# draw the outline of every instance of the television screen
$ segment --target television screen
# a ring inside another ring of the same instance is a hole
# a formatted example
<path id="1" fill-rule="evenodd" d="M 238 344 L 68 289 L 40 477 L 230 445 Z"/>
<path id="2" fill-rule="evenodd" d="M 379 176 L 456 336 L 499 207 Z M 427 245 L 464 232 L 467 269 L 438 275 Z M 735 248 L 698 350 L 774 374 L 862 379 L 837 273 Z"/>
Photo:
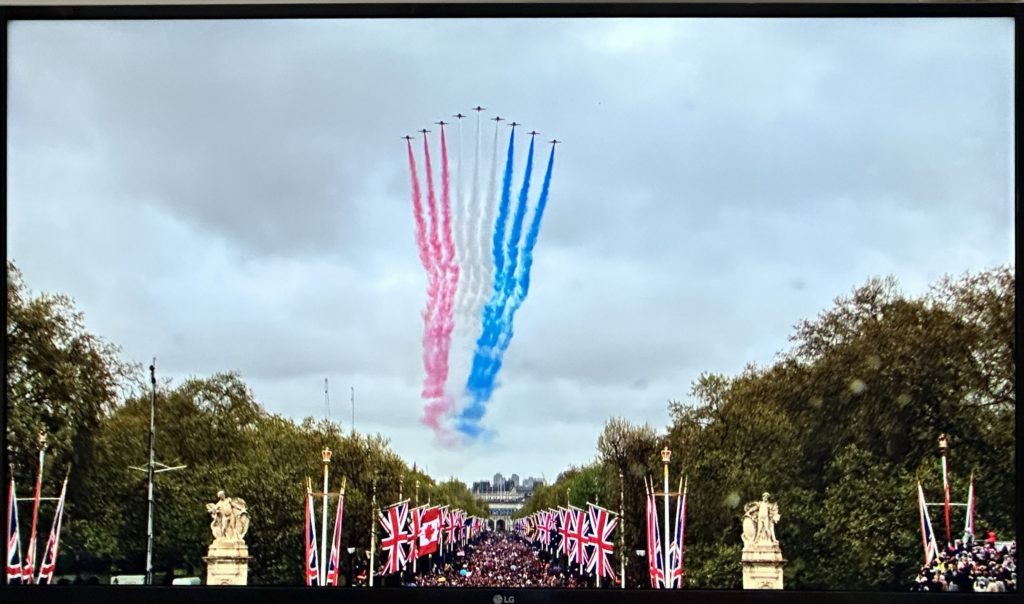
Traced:
<path id="1" fill-rule="evenodd" d="M 1016 592 L 1018 526 L 1015 417 L 1015 21 L 1008 16 L 965 18 L 718 18 L 586 13 L 517 18 L 523 12 L 433 13 L 379 7 L 321 18 L 201 18 L 203 13 L 58 13 L 7 21 L 7 308 L 4 427 L 7 584 L 12 598 L 37 598 L 68 585 L 145 599 L 145 588 L 182 601 L 216 586 L 274 586 L 330 598 L 480 593 L 498 604 L 583 594 L 726 590 L 745 598 L 767 590 L 822 592 Z"/>

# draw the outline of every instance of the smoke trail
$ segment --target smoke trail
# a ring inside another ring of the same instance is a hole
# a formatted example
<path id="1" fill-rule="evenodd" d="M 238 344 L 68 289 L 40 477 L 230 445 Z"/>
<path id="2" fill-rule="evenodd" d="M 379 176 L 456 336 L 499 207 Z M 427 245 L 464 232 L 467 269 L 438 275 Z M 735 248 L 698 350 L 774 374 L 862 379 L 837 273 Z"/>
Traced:
<path id="1" fill-rule="evenodd" d="M 514 154 L 514 128 L 510 136 L 502 185 L 502 194 L 492 240 L 492 254 L 495 268 L 492 295 L 483 310 L 481 335 L 478 339 L 472 362 L 470 374 L 467 380 L 466 389 L 471 397 L 470 404 L 461 412 L 457 425 L 459 431 L 473 437 L 478 436 L 481 430 L 477 424 L 484 411 L 484 407 L 493 389 L 493 382 L 488 379 L 490 359 L 494 347 L 502 330 L 501 321 L 504 311 L 506 269 L 505 258 L 505 233 L 508 220 L 511 192 L 511 185 Z"/>
<path id="2" fill-rule="evenodd" d="M 515 290 L 506 298 L 507 306 L 507 313 L 499 323 L 502 327 L 487 357 L 481 359 L 479 380 L 482 385 L 472 392 L 474 399 L 461 415 L 457 427 L 459 431 L 471 437 L 478 437 L 482 432 L 479 422 L 485 412 L 485 406 L 493 390 L 493 383 L 503 363 L 503 356 L 512 339 L 515 314 L 521 306 L 529 291 L 533 254 L 539 234 L 541 223 L 548 199 L 554 158 L 554 146 L 552 146 L 539 200 L 526 235 L 522 257 L 523 264 L 508 281 L 514 281 Z M 527 173 L 520 196 L 520 202 L 524 204 L 529 184 L 529 177 Z M 485 389 L 489 380 L 490 390 Z M 475 357 L 474 369 L 478 368 Z M 531 166 L 528 159 L 528 171 Z"/>
<path id="3" fill-rule="evenodd" d="M 458 284 L 459 268 L 454 260 L 454 248 L 452 234 L 449 166 L 445 133 L 442 125 L 441 130 L 441 177 L 442 193 L 440 202 L 441 220 L 441 237 L 442 258 L 439 295 L 437 299 L 436 310 L 426 331 L 426 337 L 429 341 L 428 351 L 432 358 L 430 371 L 425 382 L 424 396 L 433 400 L 427 405 L 424 423 L 438 430 L 442 416 L 452 408 L 453 400 L 445 394 L 444 390 L 448 375 L 451 335 L 454 327 L 453 314 L 454 308 L 453 303 Z"/>
<path id="4" fill-rule="evenodd" d="M 430 335 L 430 326 L 436 313 L 435 309 L 438 298 L 440 281 L 428 238 L 421 193 L 411 141 L 407 141 L 408 161 L 412 184 L 412 196 L 417 246 L 419 250 L 419 256 L 427 275 L 428 282 L 427 295 L 427 305 L 422 315 L 424 322 L 423 351 L 423 361 L 425 373 L 429 376 L 434 373 L 434 355 L 431 354 L 432 342 Z M 427 392 L 427 377 L 424 384 L 423 397 Z"/>
<path id="5" fill-rule="evenodd" d="M 498 142 L 499 123 L 496 121 L 493 141 L 492 158 L 487 195 L 485 202 L 485 210 L 477 229 L 480 235 L 478 250 L 479 258 L 485 257 L 487 253 L 488 236 L 495 223 L 495 207 L 498 200 L 497 179 L 499 161 Z M 479 316 L 482 308 L 487 300 L 488 290 L 492 288 L 494 276 L 494 265 L 490 262 L 481 262 L 482 269 L 475 284 L 475 294 L 472 314 Z"/>
<path id="6" fill-rule="evenodd" d="M 439 226 L 438 205 L 434 189 L 431 161 L 426 131 L 423 135 L 424 139 L 423 143 L 424 149 L 426 178 L 427 182 L 429 225 L 429 240 L 434 269 L 437 278 L 441 279 L 442 264 L 443 260 L 440 239 L 438 231 Z"/>
<path id="7" fill-rule="evenodd" d="M 431 257 L 429 245 L 426 239 L 426 227 L 422 203 L 420 186 L 416 170 L 416 165 L 410 139 L 407 141 L 408 161 L 412 184 L 412 197 L 416 230 L 416 240 L 421 262 L 430 279 L 433 275 Z"/>

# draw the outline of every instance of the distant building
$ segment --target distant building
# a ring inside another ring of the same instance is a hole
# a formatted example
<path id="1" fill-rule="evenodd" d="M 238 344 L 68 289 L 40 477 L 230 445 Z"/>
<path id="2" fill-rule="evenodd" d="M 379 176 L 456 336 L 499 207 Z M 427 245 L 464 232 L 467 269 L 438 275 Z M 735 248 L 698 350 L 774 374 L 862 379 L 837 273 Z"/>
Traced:
<path id="1" fill-rule="evenodd" d="M 483 493 L 489 491 L 491 488 L 491 483 L 487 480 L 474 482 L 471 489 L 473 493 Z"/>
<path id="2" fill-rule="evenodd" d="M 503 486 L 504 480 L 504 476 L 500 473 L 496 473 L 493 478 L 492 484 L 495 489 L 499 489 Z"/>
<path id="3" fill-rule="evenodd" d="M 510 478 L 511 481 L 513 485 L 513 487 L 518 488 L 520 485 L 520 479 L 518 475 L 518 474 L 513 473 Z"/>

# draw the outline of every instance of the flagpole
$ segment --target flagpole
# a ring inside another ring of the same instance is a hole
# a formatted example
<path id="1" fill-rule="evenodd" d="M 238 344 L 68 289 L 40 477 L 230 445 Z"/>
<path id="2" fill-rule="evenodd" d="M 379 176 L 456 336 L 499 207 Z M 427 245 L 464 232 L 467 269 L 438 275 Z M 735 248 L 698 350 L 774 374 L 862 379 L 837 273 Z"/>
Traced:
<path id="1" fill-rule="evenodd" d="M 598 560 L 598 564 L 595 565 L 596 583 L 596 587 L 599 588 L 601 587 L 601 571 L 600 573 L 601 560 Z M 595 495 L 595 505 L 600 506 L 600 500 L 599 495 Z M 592 527 L 595 533 L 595 537 L 597 536 L 596 531 L 598 527 Z M 593 555 L 597 556 L 599 553 L 596 549 Z M 596 544 L 594 548 L 598 547 Z"/>
<path id="2" fill-rule="evenodd" d="M 33 512 L 29 543 L 29 550 L 26 557 L 26 567 L 23 571 L 23 583 L 34 584 L 36 549 L 37 524 L 45 457 L 46 433 L 41 430 L 38 435 L 39 451 L 39 462 L 36 485 L 34 496 Z M 24 570 L 28 570 L 28 577 L 27 582 L 24 578 Z"/>
<path id="3" fill-rule="evenodd" d="M 371 515 L 371 538 L 369 556 L 368 583 L 369 587 L 373 587 L 375 570 L 374 565 L 374 556 L 376 544 L 376 527 L 377 519 L 376 496 L 376 475 L 372 480 Z"/>
<path id="4" fill-rule="evenodd" d="M 671 455 L 671 451 L 666 446 L 661 452 L 661 456 L 663 463 L 664 493 L 664 521 L 665 525 L 664 530 L 665 538 L 663 542 L 663 548 L 667 554 L 669 545 L 669 533 L 670 529 L 669 520 L 669 463 Z M 664 583 L 666 589 L 668 585 L 668 576 Z M 665 569 L 668 570 L 667 557 L 666 560 Z"/>
<path id="5" fill-rule="evenodd" d="M 416 524 L 417 528 L 417 534 L 413 536 L 412 548 L 413 560 L 413 575 L 415 575 L 417 571 L 419 536 L 419 532 L 421 528 L 418 521 Z M 419 480 L 416 478 L 414 485 L 415 485 L 414 496 L 414 503 L 413 514 L 418 515 L 418 502 Z"/>
<path id="6" fill-rule="evenodd" d="M 950 508 L 950 489 L 948 479 L 948 466 L 947 461 L 948 443 L 945 434 L 940 434 L 938 441 L 941 460 L 944 494 L 944 503 L 945 525 L 947 537 L 947 544 L 951 543 Z"/>
<path id="7" fill-rule="evenodd" d="M 684 481 L 682 491 L 682 500 L 681 515 L 682 513 L 679 553 L 680 558 L 679 562 L 681 571 L 680 578 L 680 588 L 682 588 L 685 582 L 684 556 L 685 552 L 685 533 L 686 511 L 686 495 L 688 487 L 688 475 Z"/>
<path id="8" fill-rule="evenodd" d="M 620 524 L 619 528 L 620 532 L 620 584 L 621 589 L 625 589 L 626 584 L 625 577 L 625 561 L 626 557 L 625 542 L 625 527 L 624 504 L 624 474 L 620 469 L 619 473 L 620 483 L 620 508 L 619 512 Z"/>
<path id="9" fill-rule="evenodd" d="M 326 557 L 323 553 L 327 552 L 326 546 L 327 532 L 326 534 L 329 496 L 328 486 L 329 466 L 332 453 L 326 445 L 322 451 L 323 475 L 323 491 L 321 548 L 320 572 L 319 581 L 321 586 L 325 585 L 326 573 Z"/>

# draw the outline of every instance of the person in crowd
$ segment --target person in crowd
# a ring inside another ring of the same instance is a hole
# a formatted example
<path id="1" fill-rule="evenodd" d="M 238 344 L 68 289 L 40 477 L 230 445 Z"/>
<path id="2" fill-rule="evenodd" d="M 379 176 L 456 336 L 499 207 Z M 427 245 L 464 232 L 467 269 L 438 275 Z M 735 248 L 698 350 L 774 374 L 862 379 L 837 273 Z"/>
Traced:
<path id="1" fill-rule="evenodd" d="M 1016 553 L 1016 541 L 997 546 L 996 533 L 990 530 L 984 542 L 977 542 L 972 539 L 957 541 L 941 552 L 927 565 L 922 567 L 911 587 L 911 591 L 1004 592 L 1017 592 Z"/>

